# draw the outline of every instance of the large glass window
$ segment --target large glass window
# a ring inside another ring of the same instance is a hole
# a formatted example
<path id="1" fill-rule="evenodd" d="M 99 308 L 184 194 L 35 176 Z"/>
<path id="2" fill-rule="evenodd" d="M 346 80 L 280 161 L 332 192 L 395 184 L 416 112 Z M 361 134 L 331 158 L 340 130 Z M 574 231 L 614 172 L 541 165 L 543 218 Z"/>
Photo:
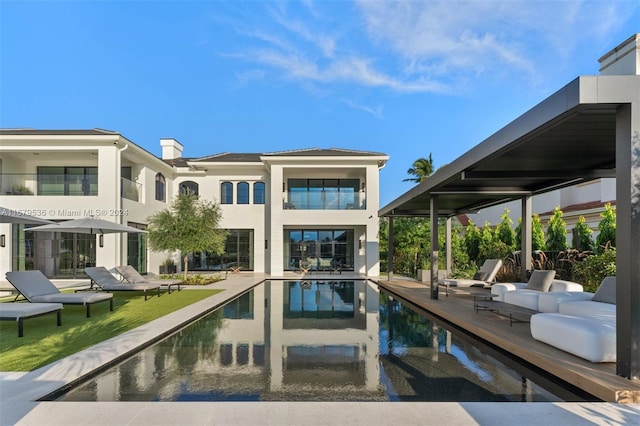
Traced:
<path id="1" fill-rule="evenodd" d="M 227 270 L 239 267 L 241 271 L 249 271 L 254 269 L 254 231 L 251 229 L 230 229 L 228 233 L 225 245 L 225 252 L 221 255 L 216 255 L 206 252 L 193 253 L 189 255 L 189 270 Z"/>
<path id="2" fill-rule="evenodd" d="M 98 167 L 61 167 L 39 166 L 37 169 L 38 195 L 54 195 L 81 196 L 98 195 Z"/>
<path id="3" fill-rule="evenodd" d="M 180 193 L 183 194 L 196 195 L 196 197 L 199 193 L 199 186 L 196 182 L 190 181 L 186 181 L 181 183 L 180 182 L 179 189 Z"/>
<path id="4" fill-rule="evenodd" d="M 249 184 L 246 182 L 239 182 L 237 185 L 237 190 L 238 204 L 249 204 Z"/>
<path id="5" fill-rule="evenodd" d="M 158 201 L 166 201 L 166 182 L 165 178 L 161 173 L 157 173 L 155 179 L 155 199 Z"/>
<path id="6" fill-rule="evenodd" d="M 220 199 L 221 204 L 233 204 L 233 184 L 230 182 L 222 182 L 221 185 L 221 195 Z"/>
<path id="7" fill-rule="evenodd" d="M 284 243 L 285 270 L 298 270 L 301 260 L 308 261 L 312 270 L 330 270 L 332 260 L 340 262 L 343 270 L 353 270 L 354 256 L 354 230 L 322 230 L 306 229 L 304 230 L 285 230 Z"/>
<path id="8" fill-rule="evenodd" d="M 335 210 L 356 209 L 364 208 L 364 193 L 360 193 L 360 181 L 357 179 L 289 179 L 287 183 L 288 187 L 287 198 L 284 209 L 331 209 Z"/>
<path id="9" fill-rule="evenodd" d="M 253 185 L 254 196 L 253 201 L 254 204 L 265 204 L 265 183 L 263 182 L 255 182 Z"/>

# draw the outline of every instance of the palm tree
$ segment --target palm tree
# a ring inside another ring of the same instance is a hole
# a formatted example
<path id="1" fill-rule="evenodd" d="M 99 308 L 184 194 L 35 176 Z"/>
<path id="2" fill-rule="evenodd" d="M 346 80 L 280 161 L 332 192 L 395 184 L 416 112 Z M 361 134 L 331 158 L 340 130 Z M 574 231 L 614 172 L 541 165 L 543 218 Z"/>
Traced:
<path id="1" fill-rule="evenodd" d="M 430 152 L 428 159 L 423 157 L 419 158 L 413 162 L 412 166 L 407 170 L 407 174 L 414 176 L 414 177 L 404 179 L 403 181 L 406 181 L 419 183 L 425 181 L 433 172 L 433 164 L 432 155 Z"/>

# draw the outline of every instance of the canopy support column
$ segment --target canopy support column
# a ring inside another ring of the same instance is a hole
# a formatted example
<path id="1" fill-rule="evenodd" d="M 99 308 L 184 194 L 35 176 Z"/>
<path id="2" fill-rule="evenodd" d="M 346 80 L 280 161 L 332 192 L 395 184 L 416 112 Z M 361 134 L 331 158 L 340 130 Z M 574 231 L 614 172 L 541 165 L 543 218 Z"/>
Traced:
<path id="1" fill-rule="evenodd" d="M 438 300 L 438 273 L 439 257 L 438 234 L 438 196 L 430 196 L 430 214 L 431 224 L 430 228 L 431 246 L 431 281 L 430 283 L 431 299 Z"/>

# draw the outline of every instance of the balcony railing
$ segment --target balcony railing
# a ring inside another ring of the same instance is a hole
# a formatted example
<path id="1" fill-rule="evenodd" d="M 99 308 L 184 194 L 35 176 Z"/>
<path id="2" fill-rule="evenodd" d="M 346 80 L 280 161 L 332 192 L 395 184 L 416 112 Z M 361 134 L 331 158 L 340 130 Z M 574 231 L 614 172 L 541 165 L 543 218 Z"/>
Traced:
<path id="1" fill-rule="evenodd" d="M 0 190 L 2 194 L 9 195 L 70 196 L 94 196 L 98 195 L 98 188 L 97 175 L 93 174 L 28 174 L 2 173 L 0 176 Z"/>
<path id="2" fill-rule="evenodd" d="M 125 178 L 121 178 L 121 197 L 127 199 L 138 202 L 140 201 L 140 197 L 142 185 L 138 183 Z"/>
<path id="3" fill-rule="evenodd" d="M 326 191 L 289 191 L 283 193 L 283 208 L 289 210 L 362 210 L 366 209 L 366 199 L 365 192 L 345 191 Z"/>

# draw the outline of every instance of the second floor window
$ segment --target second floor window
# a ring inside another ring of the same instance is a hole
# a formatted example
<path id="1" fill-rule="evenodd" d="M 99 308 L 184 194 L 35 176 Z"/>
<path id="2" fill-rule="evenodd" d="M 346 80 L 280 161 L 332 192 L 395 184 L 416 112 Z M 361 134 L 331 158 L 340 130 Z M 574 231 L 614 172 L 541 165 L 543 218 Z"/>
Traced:
<path id="1" fill-rule="evenodd" d="M 164 176 L 160 173 L 158 173 L 157 175 L 156 173 L 155 184 L 155 199 L 158 201 L 166 201 L 166 181 Z"/>
<path id="2" fill-rule="evenodd" d="M 186 181 L 179 184 L 179 190 L 181 194 L 196 195 L 197 197 L 198 193 L 199 187 L 197 183 L 192 181 Z"/>
<path id="3" fill-rule="evenodd" d="M 254 191 L 253 198 L 253 203 L 256 204 L 265 204 L 265 183 L 263 182 L 255 182 L 253 185 L 253 193 Z"/>
<path id="4" fill-rule="evenodd" d="M 221 198 L 221 204 L 233 204 L 233 184 L 230 182 L 223 182 L 221 185 L 221 195 L 220 200 Z"/>
<path id="5" fill-rule="evenodd" d="M 237 198 L 238 196 L 237 203 L 240 204 L 249 204 L 249 184 L 246 182 L 239 182 L 237 185 Z"/>
<path id="6" fill-rule="evenodd" d="M 41 166 L 37 168 L 38 195 L 58 195 L 81 196 L 98 195 L 98 167 L 57 167 Z"/>

